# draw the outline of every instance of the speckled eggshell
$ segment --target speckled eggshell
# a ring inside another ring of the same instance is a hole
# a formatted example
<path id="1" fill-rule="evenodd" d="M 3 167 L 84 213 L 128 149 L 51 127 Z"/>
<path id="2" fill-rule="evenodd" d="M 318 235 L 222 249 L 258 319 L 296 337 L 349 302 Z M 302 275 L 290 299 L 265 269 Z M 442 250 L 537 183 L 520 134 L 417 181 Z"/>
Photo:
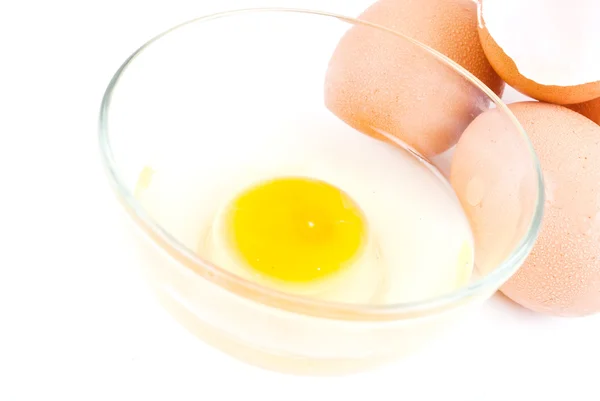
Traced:
<path id="1" fill-rule="evenodd" d="M 426 156 L 439 154 L 455 144 L 461 132 L 489 104 L 486 96 L 456 72 L 422 49 L 401 38 L 374 28 L 356 25 L 343 36 L 330 61 L 326 77 L 325 100 L 327 107 L 346 123 L 367 134 L 380 138 L 382 131 L 400 139 Z M 366 10 L 359 18 L 403 33 L 439 51 L 463 66 L 499 95 L 503 92 L 504 83 L 491 67 L 484 54 L 478 35 L 476 3 L 470 0 L 381 0 Z"/>
<path id="2" fill-rule="evenodd" d="M 593 121 L 599 125 L 600 125 L 600 98 L 599 98 L 586 102 L 565 106 L 585 116 Z"/>
<path id="3" fill-rule="evenodd" d="M 540 160 L 546 188 L 546 201 L 543 220 L 539 237 L 531 253 L 523 265 L 507 283 L 501 287 L 501 291 L 514 301 L 531 310 L 546 314 L 562 316 L 581 316 L 600 312 L 600 127 L 588 119 L 564 107 L 536 102 L 520 102 L 509 106 L 528 134 Z M 502 141 L 507 143 L 506 154 L 506 170 L 513 169 L 513 173 L 505 173 L 503 182 L 490 181 L 492 196 L 501 196 L 503 191 L 513 188 L 509 183 L 511 176 L 518 180 L 521 167 L 512 165 L 516 160 L 508 151 L 509 142 L 518 142 L 517 136 L 513 135 L 508 140 L 502 136 L 508 133 L 494 124 L 498 121 L 489 118 L 495 111 L 491 111 L 479 117 L 481 124 L 472 130 L 470 126 L 459 142 L 452 168 L 452 183 L 461 200 L 469 198 L 463 182 L 467 180 L 468 168 L 474 162 L 460 159 L 469 157 L 465 150 L 473 152 L 484 148 L 489 141 Z M 468 202 L 463 204 L 474 227 L 486 227 L 491 240 L 500 214 L 514 215 L 507 206 L 502 211 L 489 204 L 486 208 L 485 199 L 479 207 L 479 213 L 474 214 Z M 484 178 L 491 179 L 493 166 L 484 162 L 479 167 Z M 502 238 L 506 225 L 499 225 L 498 235 Z"/>

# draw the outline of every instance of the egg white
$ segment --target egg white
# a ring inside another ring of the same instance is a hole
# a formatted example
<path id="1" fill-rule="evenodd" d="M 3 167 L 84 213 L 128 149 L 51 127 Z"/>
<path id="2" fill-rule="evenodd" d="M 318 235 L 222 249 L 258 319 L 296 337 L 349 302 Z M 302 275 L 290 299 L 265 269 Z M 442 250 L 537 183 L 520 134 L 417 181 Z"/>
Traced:
<path id="1" fill-rule="evenodd" d="M 261 130 L 243 137 L 232 147 L 231 138 L 215 138 L 211 152 L 221 156 L 210 159 L 196 156 L 192 148 L 182 149 L 177 158 L 156 165 L 150 184 L 138 195 L 144 206 L 157 221 L 187 247 L 218 266 L 244 278 L 278 290 L 332 301 L 355 303 L 389 303 L 417 301 L 441 295 L 462 285 L 473 269 L 473 241 L 470 229 L 461 207 L 450 187 L 431 167 L 407 152 L 361 134 L 333 118 L 309 116 L 285 123 L 262 124 Z M 352 265 L 330 278 L 307 284 L 290 284 L 263 277 L 242 264 L 224 239 L 221 214 L 228 203 L 244 189 L 261 181 L 286 176 L 302 176 L 322 180 L 346 192 L 363 211 L 369 231 L 368 240 L 363 252 Z M 465 243 L 469 251 L 464 255 Z"/>

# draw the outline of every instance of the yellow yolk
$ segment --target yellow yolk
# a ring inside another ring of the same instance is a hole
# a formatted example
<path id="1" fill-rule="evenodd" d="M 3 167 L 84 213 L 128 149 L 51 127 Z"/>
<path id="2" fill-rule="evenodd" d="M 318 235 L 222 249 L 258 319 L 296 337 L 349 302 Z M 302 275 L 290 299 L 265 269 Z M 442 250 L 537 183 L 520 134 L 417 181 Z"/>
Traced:
<path id="1" fill-rule="evenodd" d="M 318 180 L 303 178 L 280 178 L 263 183 L 244 192 L 233 201 L 227 213 L 227 234 L 232 246 L 246 264 L 265 276 L 290 282 L 307 282 L 326 277 L 348 266 L 359 255 L 365 241 L 367 227 L 361 210 L 348 195 L 331 185 Z"/>

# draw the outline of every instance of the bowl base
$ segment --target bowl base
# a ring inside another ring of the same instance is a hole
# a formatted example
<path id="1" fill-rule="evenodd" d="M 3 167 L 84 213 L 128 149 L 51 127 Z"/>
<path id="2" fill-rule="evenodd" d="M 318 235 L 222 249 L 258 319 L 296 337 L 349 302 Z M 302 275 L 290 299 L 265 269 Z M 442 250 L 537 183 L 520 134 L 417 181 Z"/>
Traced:
<path id="1" fill-rule="evenodd" d="M 153 286 L 154 291 L 160 303 L 176 321 L 192 334 L 209 345 L 238 360 L 256 367 L 280 373 L 305 376 L 338 376 L 358 373 L 384 365 L 398 359 L 400 355 L 387 355 L 383 357 L 376 357 L 356 359 L 343 358 L 335 359 L 320 359 L 308 358 L 279 354 L 268 351 L 250 347 L 232 338 L 226 333 L 204 323 L 183 305 L 162 289 Z"/>

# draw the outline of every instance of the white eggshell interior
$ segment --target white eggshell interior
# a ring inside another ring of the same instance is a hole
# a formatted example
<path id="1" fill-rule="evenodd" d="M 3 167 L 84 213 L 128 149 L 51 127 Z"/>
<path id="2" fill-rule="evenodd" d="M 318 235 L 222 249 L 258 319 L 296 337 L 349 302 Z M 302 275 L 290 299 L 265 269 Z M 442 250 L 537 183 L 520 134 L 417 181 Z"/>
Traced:
<path id="1" fill-rule="evenodd" d="M 483 23 L 494 40 L 515 63 L 521 75 L 542 85 L 571 86 L 600 81 L 600 0 L 482 0 L 481 13 Z"/>

